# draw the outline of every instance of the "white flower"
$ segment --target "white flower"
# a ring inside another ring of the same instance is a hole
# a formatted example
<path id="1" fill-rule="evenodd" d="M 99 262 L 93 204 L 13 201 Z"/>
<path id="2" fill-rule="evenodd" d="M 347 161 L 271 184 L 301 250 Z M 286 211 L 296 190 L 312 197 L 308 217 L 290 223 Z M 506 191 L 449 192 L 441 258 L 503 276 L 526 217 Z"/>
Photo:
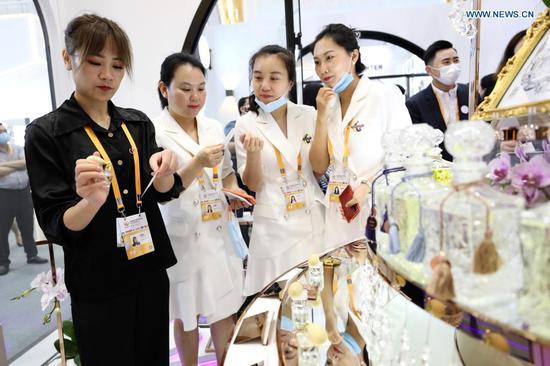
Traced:
<path id="1" fill-rule="evenodd" d="M 39 273 L 31 283 L 31 287 L 36 288 L 43 292 L 41 300 L 42 311 L 46 310 L 51 301 L 56 298 L 60 302 L 65 300 L 68 296 L 68 292 L 65 285 L 64 280 L 64 271 L 61 267 L 56 269 L 57 279 L 57 284 L 54 286 L 51 270 L 47 272 Z"/>

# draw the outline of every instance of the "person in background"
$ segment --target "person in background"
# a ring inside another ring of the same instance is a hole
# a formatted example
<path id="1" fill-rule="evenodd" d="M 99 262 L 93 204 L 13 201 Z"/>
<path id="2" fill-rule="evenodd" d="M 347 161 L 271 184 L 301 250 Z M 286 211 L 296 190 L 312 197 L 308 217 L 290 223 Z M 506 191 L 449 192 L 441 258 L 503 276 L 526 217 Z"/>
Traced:
<path id="1" fill-rule="evenodd" d="M 238 107 L 239 115 L 241 116 L 247 113 L 250 107 L 249 98 L 250 98 L 248 95 L 247 97 L 243 97 L 238 100 Z M 237 120 L 234 120 L 227 123 L 224 128 L 224 134 L 227 136 L 231 130 L 235 127 L 236 121 Z M 234 142 L 230 145 L 230 150 L 233 155 L 235 151 L 234 148 Z M 233 139 L 231 140 L 234 141 Z"/>
<path id="2" fill-rule="evenodd" d="M 483 92 L 481 96 L 482 99 L 487 96 L 490 95 L 494 88 L 497 81 L 497 77 L 500 72 L 504 67 L 510 58 L 516 54 L 523 44 L 527 29 L 524 29 L 515 34 L 509 41 L 504 51 L 503 55 L 495 72 L 491 74 L 486 75 L 480 80 L 481 85 L 481 89 Z"/>
<path id="3" fill-rule="evenodd" d="M 295 62 L 291 52 L 277 45 L 269 45 L 263 47 L 250 58 L 249 67 L 254 96 L 250 101 L 250 111 L 237 119 L 235 138 L 239 172 L 248 188 L 256 193 L 256 204 L 253 211 L 253 225 L 250 244 L 250 251 L 244 291 L 245 295 L 252 295 L 265 288 L 270 282 L 312 255 L 326 252 L 323 238 L 324 214 L 321 199 L 322 195 L 308 159 L 315 123 L 315 111 L 312 107 L 293 104 L 286 97 L 296 81 Z"/>
<path id="4" fill-rule="evenodd" d="M 426 88 L 409 98 L 406 103 L 413 123 L 426 123 L 435 128 L 445 132 L 449 122 L 468 119 L 468 85 L 456 83 L 461 73 L 461 65 L 459 55 L 451 43 L 445 40 L 439 40 L 430 45 L 424 53 L 425 70 L 432 78 L 432 83 Z M 442 141 L 440 147 L 442 151 L 442 156 L 445 160 L 452 161 L 452 157 L 447 151 Z"/>
<path id="5" fill-rule="evenodd" d="M 17 219 L 21 228 L 21 234 L 23 246 L 27 257 L 27 263 L 32 264 L 43 264 L 48 262 L 48 260 L 39 256 L 34 237 L 33 220 L 33 211 L 31 195 L 29 185 L 29 180 L 26 169 L 24 148 L 10 143 L 11 136 L 4 124 L 0 123 L 0 237 L 0 275 L 4 275 L 9 272 L 10 262 L 9 258 L 10 252 L 8 239 L 9 233 L 14 223 L 14 219 Z"/>
<path id="6" fill-rule="evenodd" d="M 47 239 L 63 247 L 65 267 L 65 282 L 71 297 L 71 309 L 80 359 L 84 366 L 144 365 L 169 366 L 169 281 L 165 270 L 177 262 L 157 204 L 178 197 L 183 187 L 177 173 L 178 161 L 175 153 L 157 148 L 153 124 L 142 111 L 114 106 L 112 101 L 126 72 L 131 73 L 132 61 L 131 44 L 126 34 L 115 21 L 91 14 L 84 14 L 71 20 L 65 31 L 65 48 L 62 53 L 65 69 L 70 71 L 76 91 L 58 108 L 28 124 L 25 140 L 27 166 L 37 219 Z M 150 190 L 144 191 L 154 177 Z M 135 236 L 140 245 L 133 246 Z"/>
<path id="7" fill-rule="evenodd" d="M 316 73 L 325 85 L 319 91 L 317 97 L 317 117 L 309 159 L 316 176 L 322 176 L 328 169 L 329 181 L 324 200 L 326 208 L 325 241 L 330 249 L 353 243 L 358 247 L 366 245 L 365 227 L 369 211 L 368 199 L 372 180 L 383 165 L 382 136 L 386 131 L 403 128 L 411 124 L 410 118 L 404 103 L 404 97 L 394 85 L 387 85 L 379 81 L 372 80 L 363 75 L 365 67 L 361 60 L 360 48 L 354 31 L 343 24 L 329 24 L 316 37 L 313 44 L 313 54 Z M 352 190 L 352 196 L 347 206 L 357 205 L 361 208 L 359 214 L 349 222 L 342 215 L 339 197 L 348 185 Z"/>
<path id="8" fill-rule="evenodd" d="M 154 120 L 158 145 L 176 152 L 180 162 L 179 171 L 185 190 L 178 199 L 163 205 L 161 209 L 178 261 L 176 265 L 168 270 L 170 281 L 170 318 L 174 320 L 174 337 L 179 356 L 184 366 L 196 366 L 198 361 L 199 343 L 198 316 L 205 316 L 209 325 L 218 364 L 222 364 L 224 351 L 234 326 L 234 315 L 244 302 L 243 289 L 244 276 L 242 259 L 234 249 L 230 230 L 239 230 L 221 188 L 227 188 L 239 191 L 235 174 L 232 168 L 229 154 L 223 144 L 224 136 L 220 122 L 199 114 L 206 102 L 206 70 L 199 60 L 186 53 L 173 53 L 162 62 L 158 90 L 163 112 Z M 236 209 L 241 207 L 233 201 L 232 208 Z"/>

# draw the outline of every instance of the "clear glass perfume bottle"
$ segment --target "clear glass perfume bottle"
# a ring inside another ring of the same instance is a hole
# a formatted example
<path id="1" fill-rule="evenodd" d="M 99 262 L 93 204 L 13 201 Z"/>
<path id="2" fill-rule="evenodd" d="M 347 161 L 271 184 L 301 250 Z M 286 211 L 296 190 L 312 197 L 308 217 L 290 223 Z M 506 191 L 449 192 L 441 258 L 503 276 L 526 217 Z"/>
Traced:
<path id="1" fill-rule="evenodd" d="M 522 250 L 524 270 L 524 283 L 523 290 L 520 296 L 520 314 L 529 326 L 530 331 L 547 338 L 550 338 L 550 221 L 550 201 L 536 208 L 524 211 L 521 220 L 521 230 Z"/>
<path id="2" fill-rule="evenodd" d="M 455 291 L 455 300 L 496 316 L 504 322 L 514 312 L 506 307 L 517 303 L 517 295 L 523 284 L 519 230 L 520 216 L 525 204 L 523 198 L 506 194 L 491 188 L 484 180 L 488 168 L 482 158 L 491 151 L 495 141 L 495 133 L 488 123 L 480 121 L 450 123 L 445 136 L 445 146 L 454 158 L 453 168 L 453 191 L 431 209 L 440 209 L 440 234 L 445 255 L 450 262 Z"/>
<path id="3" fill-rule="evenodd" d="M 398 252 L 394 251 L 396 264 L 412 279 L 422 283 L 427 280 L 422 264 L 430 259 L 437 251 L 437 227 L 439 210 L 433 209 L 433 202 L 439 202 L 448 194 L 449 188 L 435 181 L 432 172 L 432 157 L 426 154 L 436 148 L 443 140 L 443 133 L 427 124 L 415 124 L 405 129 L 401 135 L 401 143 L 407 147 L 408 158 L 405 162 L 406 170 L 399 183 L 395 185 L 390 195 L 390 214 L 394 228 L 390 229 L 390 242 L 397 240 L 399 245 Z M 394 245 L 390 245 L 390 249 L 396 249 Z M 394 236 L 397 231 L 399 236 Z M 426 252 L 429 246 L 429 253 Z"/>
<path id="4" fill-rule="evenodd" d="M 385 221 L 387 221 L 387 209 L 391 191 L 394 185 L 400 181 L 404 173 L 404 160 L 407 158 L 401 140 L 402 129 L 398 130 L 391 130 L 385 133 L 383 137 L 382 144 L 385 153 L 384 160 L 384 171 L 380 172 L 380 176 L 375 181 L 372 188 L 376 210 L 376 239 L 379 247 L 382 253 L 389 251 L 387 246 L 388 240 L 387 233 L 382 232 Z M 384 172 L 387 174 L 382 174 Z"/>

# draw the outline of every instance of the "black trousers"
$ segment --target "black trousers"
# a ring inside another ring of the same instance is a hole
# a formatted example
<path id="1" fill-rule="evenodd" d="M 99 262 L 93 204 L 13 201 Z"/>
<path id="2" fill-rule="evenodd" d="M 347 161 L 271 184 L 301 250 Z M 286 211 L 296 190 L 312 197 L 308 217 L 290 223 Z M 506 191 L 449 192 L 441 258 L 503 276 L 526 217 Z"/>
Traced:
<path id="1" fill-rule="evenodd" d="M 9 258 L 10 252 L 8 240 L 9 233 L 15 217 L 21 232 L 25 252 L 28 258 L 37 255 L 37 250 L 34 238 L 34 228 L 33 207 L 31 195 L 29 187 L 21 190 L 12 190 L 0 189 L 0 265 L 6 265 L 10 264 Z"/>
<path id="2" fill-rule="evenodd" d="M 72 298 L 71 302 L 72 314 L 79 352 L 83 366 L 169 366 L 169 282 L 165 269 L 153 274 L 148 283 L 137 289 L 123 293 L 117 297 L 98 301 L 82 301 Z"/>

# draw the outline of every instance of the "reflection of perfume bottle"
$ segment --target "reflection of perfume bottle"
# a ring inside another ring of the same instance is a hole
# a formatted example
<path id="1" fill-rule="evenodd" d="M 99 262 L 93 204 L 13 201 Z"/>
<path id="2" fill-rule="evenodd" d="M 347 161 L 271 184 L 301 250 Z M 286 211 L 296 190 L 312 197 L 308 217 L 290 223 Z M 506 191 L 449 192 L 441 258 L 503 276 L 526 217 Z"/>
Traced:
<path id="1" fill-rule="evenodd" d="M 309 285 L 315 287 L 318 293 L 323 289 L 324 285 L 324 279 L 323 264 L 320 260 L 318 256 L 314 254 L 308 260 L 308 281 Z"/>
<path id="2" fill-rule="evenodd" d="M 327 335 L 325 330 L 317 324 L 311 323 L 307 323 L 302 332 L 297 333 L 298 349 L 298 366 L 317 366 L 321 364 L 319 348 L 322 345 L 327 341 Z"/>
<path id="3" fill-rule="evenodd" d="M 433 202 L 438 202 L 449 192 L 448 188 L 438 183 L 433 179 L 432 170 L 432 158 L 426 155 L 427 152 L 436 147 L 443 141 L 443 133 L 425 124 L 414 124 L 403 131 L 401 141 L 407 148 L 409 157 L 405 163 L 406 170 L 401 182 L 394 186 L 391 196 L 391 216 L 399 234 L 396 239 L 390 236 L 390 240 L 398 239 L 400 248 L 398 257 L 401 261 L 405 259 L 409 262 L 404 264 L 409 270 L 414 271 L 410 263 L 422 263 L 435 254 L 434 246 L 437 242 L 438 215 L 439 210 L 434 208 Z M 426 252 L 428 243 L 432 244 L 428 256 Z M 420 265 L 418 271 L 423 272 Z"/>
<path id="4" fill-rule="evenodd" d="M 522 293 L 520 297 L 520 312 L 524 320 L 528 323 L 530 328 L 534 333 L 542 335 L 548 338 L 550 337 L 550 223 L 550 201 L 534 209 L 524 211 L 522 215 L 521 226 L 521 233 L 524 269 L 524 284 Z"/>
<path id="5" fill-rule="evenodd" d="M 311 321 L 311 310 L 308 305 L 307 292 L 302 285 L 298 282 L 293 282 L 288 289 L 288 293 L 292 301 L 291 306 L 291 314 L 294 325 L 297 330 L 301 330 L 304 328 L 305 324 Z"/>
<path id="6" fill-rule="evenodd" d="M 519 232 L 520 215 L 525 203 L 521 197 L 508 195 L 495 190 L 483 182 L 487 167 L 482 158 L 491 151 L 495 141 L 495 132 L 486 122 L 475 122 L 458 122 L 450 124 L 445 135 L 445 147 L 454 156 L 453 171 L 453 191 L 440 202 L 440 232 L 445 256 L 450 260 L 457 300 L 489 313 L 499 304 L 508 304 L 516 299 L 516 295 L 522 286 L 522 269 Z"/>
<path id="7" fill-rule="evenodd" d="M 403 162 L 406 157 L 403 150 L 403 146 L 400 140 L 402 130 L 390 130 L 383 135 L 382 145 L 385 153 L 384 162 L 384 169 L 387 173 L 377 179 L 372 187 L 376 210 L 375 215 L 377 224 L 376 235 L 377 243 L 383 253 L 388 251 L 387 243 L 388 239 L 386 234 L 388 226 L 387 219 L 387 210 L 391 191 L 394 185 L 399 182 L 403 174 Z"/>

